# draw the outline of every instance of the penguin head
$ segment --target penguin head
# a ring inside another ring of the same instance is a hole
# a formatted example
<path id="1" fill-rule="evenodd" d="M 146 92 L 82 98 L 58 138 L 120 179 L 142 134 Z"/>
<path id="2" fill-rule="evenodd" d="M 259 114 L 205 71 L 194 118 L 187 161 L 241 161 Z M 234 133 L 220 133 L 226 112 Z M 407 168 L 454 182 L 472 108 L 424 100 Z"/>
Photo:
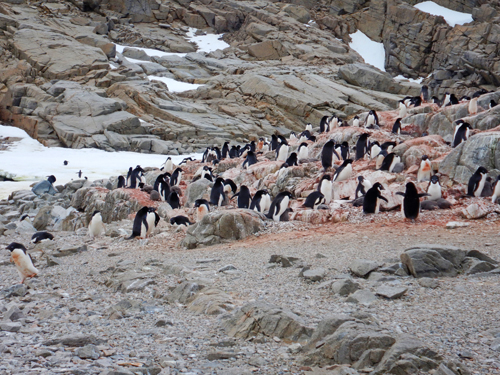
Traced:
<path id="1" fill-rule="evenodd" d="M 406 184 L 406 194 L 409 195 L 418 195 L 418 192 L 416 187 L 414 183 L 413 182 L 409 182 L 407 183 Z"/>
<path id="2" fill-rule="evenodd" d="M 92 217 L 93 217 L 98 214 L 100 215 L 100 211 L 99 210 L 95 210 L 92 215 Z"/>
<path id="3" fill-rule="evenodd" d="M 65 159 L 63 163 L 65 166 L 68 165 L 68 161 L 66 160 Z"/>
<path id="4" fill-rule="evenodd" d="M 343 162 L 342 166 L 346 166 L 353 163 L 353 160 L 351 159 L 347 159 Z"/>
<path id="5" fill-rule="evenodd" d="M 309 141 L 316 142 L 317 139 L 316 136 L 310 136 L 308 139 Z"/>
<path id="6" fill-rule="evenodd" d="M 29 219 L 26 221 L 30 221 L 29 215 L 25 214 L 21 216 L 19 221 L 24 221 L 22 220 Z"/>
<path id="7" fill-rule="evenodd" d="M 324 174 L 326 175 L 323 175 L 320 182 L 321 184 L 321 181 L 326 180 L 331 181 L 331 176 L 328 174 Z"/>
<path id="8" fill-rule="evenodd" d="M 375 182 L 377 183 L 373 184 L 373 188 L 376 188 L 378 190 L 385 190 L 383 186 L 380 182 Z"/>
<path id="9" fill-rule="evenodd" d="M 434 184 L 438 183 L 436 184 L 439 184 L 439 177 L 437 175 L 433 175 L 432 177 L 431 175 L 430 183 Z"/>
<path id="10" fill-rule="evenodd" d="M 51 176 L 46 176 L 48 177 L 47 180 L 48 181 L 53 184 L 56 180 L 56 177 L 53 175 L 49 175 Z"/>
<path id="11" fill-rule="evenodd" d="M 422 161 L 428 160 L 430 158 L 426 155 L 423 155 L 421 159 L 422 159 Z"/>
<path id="12" fill-rule="evenodd" d="M 360 184 L 361 183 L 364 181 L 364 177 L 362 176 L 358 176 L 358 178 L 357 178 Z"/>
<path id="13" fill-rule="evenodd" d="M 6 249 L 12 252 L 13 251 L 17 249 L 21 249 L 26 255 L 26 248 L 22 244 L 15 242 L 13 242 L 7 246 Z"/>
<path id="14" fill-rule="evenodd" d="M 476 173 L 485 174 L 489 173 L 488 172 L 486 168 L 482 166 L 481 166 L 477 169 Z"/>

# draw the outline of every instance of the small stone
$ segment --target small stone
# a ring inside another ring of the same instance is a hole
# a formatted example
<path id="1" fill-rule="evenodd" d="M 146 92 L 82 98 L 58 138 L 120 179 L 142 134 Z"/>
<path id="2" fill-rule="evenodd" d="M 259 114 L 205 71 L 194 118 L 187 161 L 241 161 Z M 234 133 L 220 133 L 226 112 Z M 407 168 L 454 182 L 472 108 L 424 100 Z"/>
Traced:
<path id="1" fill-rule="evenodd" d="M 315 256 L 315 258 L 319 259 L 326 258 L 327 258 L 326 256 L 320 253 L 317 253 Z"/>
<path id="2" fill-rule="evenodd" d="M 342 296 L 347 296 L 353 293 L 359 289 L 359 284 L 354 282 L 353 281 L 349 279 L 344 279 L 346 280 L 341 280 L 337 281 L 332 284 L 332 290 L 333 292 Z"/>
<path id="3" fill-rule="evenodd" d="M 494 340 L 493 341 L 490 346 L 491 349 L 497 352 L 500 352 L 500 338 L 498 338 Z"/>
<path id="4" fill-rule="evenodd" d="M 231 265 L 227 265 L 223 267 L 218 270 L 219 273 L 232 270 L 236 270 L 238 269 L 234 266 L 230 264 Z"/>
<path id="5" fill-rule="evenodd" d="M 10 320 L 11 321 L 17 321 L 20 319 L 24 318 L 25 316 L 21 310 L 18 307 L 14 306 L 13 305 L 4 315 L 3 320 L 6 321 Z"/>
<path id="6" fill-rule="evenodd" d="M 350 264 L 349 268 L 353 274 L 354 274 L 359 277 L 366 277 L 370 274 L 369 273 L 381 267 L 381 264 L 378 262 L 369 260 L 361 259 L 357 259 Z"/>
<path id="7" fill-rule="evenodd" d="M 1 323 L 0 324 L 0 330 L 2 331 L 13 332 L 17 332 L 22 328 L 22 324 L 19 322 L 3 322 Z"/>
<path id="8" fill-rule="evenodd" d="M 358 290 L 347 298 L 345 302 L 357 303 L 365 305 L 370 305 L 377 301 L 377 297 L 371 292 L 367 290 Z"/>
<path id="9" fill-rule="evenodd" d="M 53 257 L 49 255 L 46 255 L 47 267 L 51 267 L 60 265 L 61 263 L 58 261 Z"/>
<path id="10" fill-rule="evenodd" d="M 307 280 L 315 282 L 320 281 L 324 278 L 326 274 L 326 270 L 323 268 L 318 268 L 316 269 L 310 269 L 302 273 L 302 277 Z"/>
<path id="11" fill-rule="evenodd" d="M 464 350 L 458 354 L 461 358 L 469 359 L 473 359 L 475 357 L 474 353 L 468 350 Z"/>
<path id="12" fill-rule="evenodd" d="M 236 357 L 236 354 L 231 352 L 226 352 L 218 351 L 216 352 L 215 352 L 207 354 L 206 358 L 211 361 L 218 360 L 222 360 Z"/>
<path id="13" fill-rule="evenodd" d="M 418 279 L 418 281 L 419 285 L 426 288 L 430 288 L 434 289 L 438 287 L 439 287 L 439 281 L 436 279 L 431 278 L 427 277 L 425 277 Z"/>
<path id="14" fill-rule="evenodd" d="M 446 229 L 453 229 L 467 227 L 471 224 L 470 223 L 464 222 L 448 222 L 446 225 Z"/>
<path id="15" fill-rule="evenodd" d="M 295 343 L 288 346 L 288 351 L 295 354 L 301 351 L 302 349 L 302 345 L 299 343 Z"/>
<path id="16" fill-rule="evenodd" d="M 173 322 L 169 320 L 159 319 L 155 324 L 155 326 L 160 327 L 164 327 L 168 325 L 171 326 L 173 326 Z"/>
<path id="17" fill-rule="evenodd" d="M 397 299 L 401 297 L 406 293 L 408 289 L 403 287 L 396 287 L 386 286 L 384 285 L 377 288 L 376 293 L 378 295 L 388 299 Z"/>
<path id="18" fill-rule="evenodd" d="M 76 350 L 75 353 L 79 358 L 84 359 L 91 359 L 96 360 L 100 358 L 100 352 L 96 346 L 91 344 L 89 344 Z"/>
<path id="19" fill-rule="evenodd" d="M 27 289 L 26 285 L 22 284 L 18 284 L 9 288 L 2 290 L 2 294 L 4 294 L 5 298 L 16 296 L 22 297 L 26 295 L 27 293 Z"/>
<path id="20" fill-rule="evenodd" d="M 35 356 L 38 357 L 42 357 L 46 358 L 53 355 L 53 352 L 47 349 L 42 348 L 35 351 Z"/>

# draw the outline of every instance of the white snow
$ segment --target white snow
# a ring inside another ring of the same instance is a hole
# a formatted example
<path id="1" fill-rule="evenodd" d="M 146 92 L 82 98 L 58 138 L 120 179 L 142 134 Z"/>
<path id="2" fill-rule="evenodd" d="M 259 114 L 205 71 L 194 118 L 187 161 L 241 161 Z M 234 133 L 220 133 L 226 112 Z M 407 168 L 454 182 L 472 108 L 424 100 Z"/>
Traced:
<path id="1" fill-rule="evenodd" d="M 18 128 L 0 125 L 0 138 L 14 137 L 23 139 L 16 141 L 9 145 L 6 150 L 0 150 L 0 169 L 2 176 L 6 172 L 15 175 L 15 182 L 0 182 L 0 199 L 7 198 L 12 191 L 26 189 L 30 189 L 30 185 L 44 179 L 49 175 L 53 175 L 57 178 L 56 185 L 63 184 L 78 178 L 77 172 L 80 170 L 90 181 L 126 174 L 129 168 L 138 165 L 145 167 L 160 167 L 165 161 L 168 155 L 127 152 L 108 152 L 97 149 L 73 149 L 53 147 L 49 148 L 44 146 L 37 141 L 28 136 L 26 132 Z M 201 154 L 171 156 L 176 165 L 186 157 L 201 159 Z M 63 165 L 64 160 L 68 160 L 68 166 Z"/>
<path id="2" fill-rule="evenodd" d="M 115 44 L 116 46 L 116 51 L 123 54 L 123 50 L 127 47 L 133 49 L 140 50 L 144 51 L 147 55 L 151 57 L 174 56 L 184 57 L 187 53 L 178 53 L 166 52 L 154 49 L 138 47 L 125 46 L 117 44 Z M 133 60 L 136 61 L 146 62 L 148 61 L 137 60 Z M 128 61 L 131 58 L 127 58 Z"/>
<path id="3" fill-rule="evenodd" d="M 350 35 L 352 41 L 349 45 L 351 48 L 361 55 L 364 60 L 366 64 L 369 64 L 385 72 L 385 49 L 383 43 L 374 42 L 363 33 L 358 30 L 358 31 Z"/>
<path id="4" fill-rule="evenodd" d="M 201 86 L 204 86 L 200 84 L 194 84 L 177 81 L 171 78 L 156 76 L 150 75 L 152 76 L 148 76 L 149 81 L 156 80 L 161 81 L 165 83 L 167 86 L 169 91 L 172 92 L 181 92 L 196 89 Z"/>
<path id="5" fill-rule="evenodd" d="M 437 16 L 442 16 L 448 24 L 452 27 L 456 25 L 462 25 L 473 21 L 471 14 L 464 13 L 452 10 L 439 5 L 432 1 L 427 1 L 414 5 L 414 7 L 424 12 Z"/>
<path id="6" fill-rule="evenodd" d="M 410 82 L 416 83 L 420 84 L 422 82 L 424 78 L 421 77 L 417 79 L 407 78 L 402 75 L 399 75 L 393 78 L 396 80 L 408 80 Z"/>
<path id="7" fill-rule="evenodd" d="M 190 41 L 196 43 L 198 48 L 197 52 L 204 52 L 208 53 L 219 49 L 222 50 L 231 46 L 225 42 L 221 39 L 224 34 L 217 34 L 195 35 L 197 29 L 193 28 L 189 28 L 187 35 Z"/>

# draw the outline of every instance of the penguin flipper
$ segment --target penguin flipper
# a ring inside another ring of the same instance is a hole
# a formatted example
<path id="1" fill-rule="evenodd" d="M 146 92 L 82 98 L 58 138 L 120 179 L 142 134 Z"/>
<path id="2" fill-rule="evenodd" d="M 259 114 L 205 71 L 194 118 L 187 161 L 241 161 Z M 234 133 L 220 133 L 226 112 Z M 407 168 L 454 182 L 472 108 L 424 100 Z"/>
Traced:
<path id="1" fill-rule="evenodd" d="M 404 197 L 406 194 L 402 192 L 397 192 L 394 194 L 399 195 L 400 195 Z"/>
<path id="2" fill-rule="evenodd" d="M 388 202 L 388 200 L 384 197 L 381 195 L 379 195 L 378 198 L 385 201 L 387 204 Z"/>

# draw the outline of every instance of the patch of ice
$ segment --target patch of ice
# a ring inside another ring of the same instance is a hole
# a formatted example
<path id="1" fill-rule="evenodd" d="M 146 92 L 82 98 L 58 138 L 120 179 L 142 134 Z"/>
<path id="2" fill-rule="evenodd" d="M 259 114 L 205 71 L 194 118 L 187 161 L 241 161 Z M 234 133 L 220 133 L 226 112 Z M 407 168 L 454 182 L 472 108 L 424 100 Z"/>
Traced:
<path id="1" fill-rule="evenodd" d="M 420 84 L 423 80 L 424 78 L 421 77 L 417 79 L 407 78 L 402 75 L 399 75 L 393 78 L 396 80 L 407 80 L 411 82 Z"/>
<path id="2" fill-rule="evenodd" d="M 374 42 L 363 33 L 358 30 L 358 31 L 350 35 L 352 41 L 349 45 L 352 49 L 356 51 L 364 60 L 366 64 L 369 64 L 385 72 L 385 49 L 383 43 Z"/>
<path id="3" fill-rule="evenodd" d="M 452 10 L 439 5 L 432 1 L 426 1 L 418 4 L 414 5 L 414 7 L 424 12 L 437 16 L 442 16 L 448 24 L 452 27 L 456 25 L 462 25 L 473 21 L 472 14 L 464 13 Z"/>
<path id="4" fill-rule="evenodd" d="M 188 40 L 195 43 L 198 48 L 197 52 L 204 52 L 208 53 L 219 49 L 222 50 L 231 46 L 221 39 L 224 34 L 213 34 L 199 35 L 195 35 L 197 29 L 193 28 L 189 28 L 187 35 Z"/>
<path id="5" fill-rule="evenodd" d="M 177 81 L 171 78 L 156 76 L 151 76 L 153 75 L 147 77 L 150 81 L 155 80 L 157 80 L 165 83 L 167 86 L 170 92 L 180 92 L 192 90 L 196 89 L 201 86 L 204 86 L 201 84 L 194 84 Z"/>
<path id="6" fill-rule="evenodd" d="M 146 48 L 138 47 L 122 46 L 124 45 L 115 44 L 116 46 L 116 51 L 120 53 L 124 53 L 123 52 L 126 47 L 138 50 L 140 50 L 144 51 L 147 55 L 151 57 L 174 56 L 184 57 L 187 53 L 178 53 L 166 52 L 155 49 Z M 139 60 L 143 63 L 145 61 Z"/>
<path id="7" fill-rule="evenodd" d="M 111 71 L 112 70 L 118 69 L 118 66 L 111 63 L 109 63 Z"/>
<path id="8" fill-rule="evenodd" d="M 129 152 L 108 152 L 97 149 L 73 149 L 54 147 L 49 148 L 44 146 L 30 137 L 21 129 L 9 126 L 0 125 L 0 138 L 12 137 L 21 139 L 8 145 L 6 149 L 0 151 L 0 171 L 15 175 L 15 182 L 0 182 L 0 199 L 7 198 L 12 191 L 24 189 L 30 189 L 29 185 L 44 179 L 49 175 L 53 175 L 57 178 L 56 185 L 63 184 L 78 178 L 77 174 L 79 170 L 91 181 L 127 173 L 129 167 L 140 165 L 144 167 L 160 167 L 169 155 L 155 154 L 148 154 Z M 201 159 L 201 154 L 171 156 L 174 163 L 178 163 L 186 157 Z M 63 165 L 64 160 L 68 160 L 68 166 Z"/>

